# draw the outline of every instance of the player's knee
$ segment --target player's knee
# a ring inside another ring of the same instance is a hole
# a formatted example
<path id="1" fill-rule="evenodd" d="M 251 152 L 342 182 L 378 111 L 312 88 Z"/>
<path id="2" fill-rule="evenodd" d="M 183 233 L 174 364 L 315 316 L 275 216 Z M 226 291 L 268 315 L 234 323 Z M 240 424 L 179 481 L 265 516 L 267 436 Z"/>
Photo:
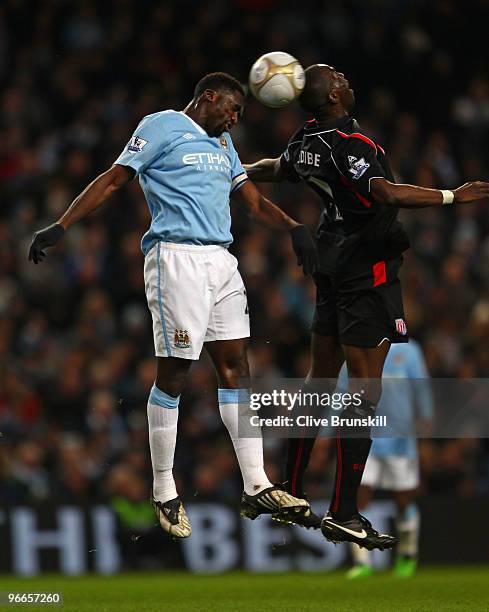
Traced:
<path id="1" fill-rule="evenodd" d="M 380 376 L 372 371 L 371 364 L 364 354 L 359 352 L 347 358 L 347 364 L 349 379 L 349 388 L 354 392 L 362 392 L 364 398 L 368 399 L 371 404 L 377 405 L 380 400 L 382 389 L 382 384 Z"/>
<path id="2" fill-rule="evenodd" d="M 246 352 L 245 352 L 229 356 L 220 364 L 218 374 L 221 387 L 226 388 L 238 388 L 244 385 L 249 377 L 249 366 Z"/>
<path id="3" fill-rule="evenodd" d="M 172 397 L 178 397 L 183 392 L 185 384 L 185 379 L 181 380 L 159 380 L 157 377 L 156 384 L 157 388 Z"/>
<path id="4" fill-rule="evenodd" d="M 156 379 L 156 386 L 165 393 L 173 397 L 178 397 L 183 392 L 185 385 L 187 372 L 177 371 L 168 376 L 167 374 L 158 372 Z"/>
<path id="5" fill-rule="evenodd" d="M 368 378 L 369 372 L 369 366 L 368 361 L 366 357 L 361 351 L 352 352 L 347 356 L 347 362 L 348 374 L 350 378 Z"/>
<path id="6" fill-rule="evenodd" d="M 173 397 L 179 396 L 184 389 L 189 368 L 192 362 L 191 360 L 175 358 L 158 358 L 157 365 L 156 386 L 162 391 Z"/>

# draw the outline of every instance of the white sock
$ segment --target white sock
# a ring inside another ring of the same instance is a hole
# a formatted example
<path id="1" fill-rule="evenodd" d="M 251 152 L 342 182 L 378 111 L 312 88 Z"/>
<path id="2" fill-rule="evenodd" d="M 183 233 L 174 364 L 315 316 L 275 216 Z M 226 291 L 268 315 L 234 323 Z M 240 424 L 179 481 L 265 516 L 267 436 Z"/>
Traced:
<path id="1" fill-rule="evenodd" d="M 420 516 L 416 503 L 410 503 L 401 514 L 400 512 L 396 519 L 396 527 L 399 540 L 397 547 L 397 555 L 405 555 L 413 557 L 417 557 L 418 553 L 418 546 L 420 522 Z"/>
<path id="2" fill-rule="evenodd" d="M 354 565 L 366 565 L 371 566 L 371 558 L 370 553 L 366 548 L 361 547 L 354 543 L 351 543 L 351 551 Z"/>
<path id="3" fill-rule="evenodd" d="M 175 398 L 168 395 L 153 385 L 150 395 L 147 408 L 149 432 L 149 440 L 153 472 L 153 496 L 157 501 L 166 502 L 178 496 L 173 476 L 173 467 L 177 430 L 179 397 Z"/>
<path id="4" fill-rule="evenodd" d="M 238 436 L 238 418 L 239 404 L 249 404 L 249 389 L 223 389 L 219 388 L 218 393 L 220 415 L 228 431 L 232 441 L 242 475 L 245 492 L 250 495 L 255 495 L 265 489 L 272 486 L 264 470 L 262 437 L 246 438 Z"/>

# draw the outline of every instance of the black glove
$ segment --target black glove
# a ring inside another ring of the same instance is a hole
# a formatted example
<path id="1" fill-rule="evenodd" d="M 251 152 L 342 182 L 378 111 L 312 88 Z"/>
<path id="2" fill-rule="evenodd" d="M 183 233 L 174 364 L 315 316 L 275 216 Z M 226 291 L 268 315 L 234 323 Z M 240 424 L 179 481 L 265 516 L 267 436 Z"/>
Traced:
<path id="1" fill-rule="evenodd" d="M 318 265 L 318 258 L 316 248 L 312 237 L 309 231 L 305 225 L 298 225 L 291 230 L 292 245 L 297 257 L 297 261 L 298 265 L 302 265 L 304 275 L 312 275 L 317 271 Z"/>
<path id="2" fill-rule="evenodd" d="M 39 231 L 34 233 L 33 239 L 30 246 L 28 259 L 36 264 L 43 260 L 46 256 L 45 248 L 54 246 L 62 237 L 66 230 L 59 224 L 55 223 Z"/>

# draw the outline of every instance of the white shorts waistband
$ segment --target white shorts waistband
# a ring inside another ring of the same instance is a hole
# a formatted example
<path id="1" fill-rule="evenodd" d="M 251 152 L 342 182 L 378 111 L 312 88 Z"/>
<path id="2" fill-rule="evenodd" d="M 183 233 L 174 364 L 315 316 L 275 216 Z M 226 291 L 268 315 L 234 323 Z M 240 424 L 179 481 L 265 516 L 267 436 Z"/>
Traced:
<path id="1" fill-rule="evenodd" d="M 172 243 L 164 242 L 160 241 L 153 246 L 157 246 L 159 244 L 161 248 L 169 250 L 174 250 L 190 252 L 198 253 L 205 252 L 210 252 L 214 251 L 223 250 L 228 251 L 227 247 L 222 245 L 196 245 L 188 244 Z"/>

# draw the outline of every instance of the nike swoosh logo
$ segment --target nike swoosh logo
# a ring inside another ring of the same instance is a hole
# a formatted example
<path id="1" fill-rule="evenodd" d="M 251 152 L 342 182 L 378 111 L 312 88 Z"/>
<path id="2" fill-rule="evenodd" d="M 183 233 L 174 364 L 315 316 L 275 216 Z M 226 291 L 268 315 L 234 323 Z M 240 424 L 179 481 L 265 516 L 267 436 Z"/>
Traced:
<path id="1" fill-rule="evenodd" d="M 367 535 L 366 531 L 362 529 L 362 531 L 361 532 L 357 532 L 341 526 L 340 525 L 331 523 L 332 522 L 325 521 L 326 526 L 329 522 L 330 525 L 340 529 L 349 534 L 360 539 L 363 539 L 367 537 Z"/>

